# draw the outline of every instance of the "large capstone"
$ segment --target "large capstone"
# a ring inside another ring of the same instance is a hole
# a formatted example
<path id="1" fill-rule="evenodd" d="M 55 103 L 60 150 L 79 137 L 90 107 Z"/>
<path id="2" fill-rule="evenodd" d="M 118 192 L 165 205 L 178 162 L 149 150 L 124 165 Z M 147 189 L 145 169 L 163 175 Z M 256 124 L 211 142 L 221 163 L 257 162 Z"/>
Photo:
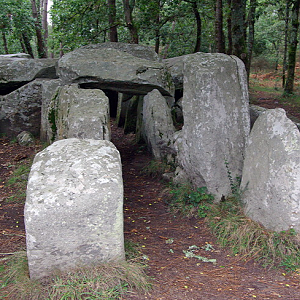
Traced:
<path id="1" fill-rule="evenodd" d="M 247 81 L 246 71 L 242 62 L 237 58 L 222 54 L 210 54 L 199 53 L 185 56 L 184 61 L 184 90 L 182 103 L 184 123 L 181 134 L 177 138 L 176 146 L 178 150 L 178 159 L 179 165 L 185 172 L 192 183 L 196 186 L 206 186 L 209 192 L 215 195 L 216 201 L 220 201 L 223 196 L 228 196 L 231 192 L 231 179 L 235 181 L 236 177 L 241 177 L 243 164 L 245 143 L 249 134 L 250 126 Z"/>
<path id="2" fill-rule="evenodd" d="M 173 84 L 170 76 L 164 64 L 154 59 L 156 55 L 152 55 L 150 60 L 148 54 L 145 59 L 145 53 L 151 52 L 148 47 L 137 45 L 125 45 L 122 47 L 111 43 L 106 46 L 102 44 L 97 45 L 85 46 L 68 53 L 61 58 L 58 63 L 58 74 L 65 84 L 78 83 L 81 87 L 90 88 L 107 89 L 125 93 L 138 94 L 146 94 L 154 88 L 158 89 L 164 95 L 171 95 L 173 92 Z M 144 49 L 144 56 L 142 53 L 141 49 Z"/>
<path id="3" fill-rule="evenodd" d="M 77 85 L 75 84 L 68 86 L 63 86 L 50 103 L 48 110 L 48 116 L 49 126 L 46 127 L 52 131 L 46 135 L 50 137 L 50 141 L 69 138 L 76 138 L 101 139 L 110 140 L 110 128 L 109 105 L 109 100 L 103 91 L 95 89 L 79 89 Z"/>
<path id="4" fill-rule="evenodd" d="M 172 120 L 171 111 L 165 99 L 158 90 L 153 90 L 144 97 L 143 106 L 143 110 L 142 114 L 143 118 L 143 131 L 144 137 L 150 150 L 153 154 L 156 159 L 161 160 L 166 159 L 171 160 L 172 156 L 175 156 L 175 150 L 173 146 L 174 142 L 173 137 L 175 131 Z"/>
<path id="5" fill-rule="evenodd" d="M 57 61 L 56 59 L 32 59 L 22 55 L 13 56 L 9 55 L 0 55 L 0 95 L 6 95 L 22 86 L 31 81 L 38 78 L 57 78 L 56 74 L 56 70 L 55 66 Z"/>
<path id="6" fill-rule="evenodd" d="M 123 222 L 123 189 L 120 154 L 111 142 L 102 140 L 93 140 L 65 139 L 54 143 L 44 150 L 36 155 L 29 176 L 24 216 L 25 220 L 27 247 L 27 252 L 30 277 L 36 279 L 46 276 L 57 270 L 66 271 L 81 266 L 86 266 L 104 261 L 124 259 Z"/>
<path id="7" fill-rule="evenodd" d="M 286 230 L 293 228 L 299 232 L 300 230 L 300 133 L 296 126 L 291 120 L 286 117 L 286 112 L 282 109 L 273 109 L 265 112 L 260 115 L 254 125 L 250 135 L 246 151 L 241 187 L 244 192 L 243 201 L 245 204 L 245 213 L 252 219 L 260 223 L 268 229 L 278 231 Z"/>

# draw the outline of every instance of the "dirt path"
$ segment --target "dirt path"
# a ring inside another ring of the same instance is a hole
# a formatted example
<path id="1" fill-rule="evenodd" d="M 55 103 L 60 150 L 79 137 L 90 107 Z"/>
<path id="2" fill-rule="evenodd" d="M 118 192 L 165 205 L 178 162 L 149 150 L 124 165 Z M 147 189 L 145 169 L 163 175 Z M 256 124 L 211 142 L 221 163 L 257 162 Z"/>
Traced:
<path id="1" fill-rule="evenodd" d="M 280 299 L 300 299 L 300 293 L 299 278 L 284 274 L 282 270 L 272 271 L 263 269 L 251 261 L 246 262 L 238 256 L 232 257 L 225 249 L 221 249 L 215 239 L 210 232 L 203 219 L 191 219 L 175 216 L 169 212 L 165 204 L 162 191 L 166 186 L 158 180 L 145 175 L 141 172 L 143 167 L 151 160 L 151 156 L 145 152 L 138 151 L 137 146 L 131 146 L 130 137 L 123 137 L 121 129 L 114 129 L 113 141 L 120 150 L 123 164 L 123 174 L 125 190 L 124 216 L 125 222 L 125 239 L 131 240 L 142 245 L 143 253 L 148 259 L 148 274 L 154 278 L 154 290 L 148 295 L 131 295 L 123 299 L 163 299 L 167 300 L 186 299 L 223 299 Z M 210 259 L 216 259 L 216 264 L 201 261 L 195 258 L 186 258 L 183 251 L 194 245 L 201 249 L 196 254 Z M 210 244 L 214 250 L 206 252 L 205 248 L 210 248 Z"/>
<path id="2" fill-rule="evenodd" d="M 246 262 L 238 256 L 232 257 L 225 249 L 221 249 L 215 239 L 211 234 L 203 219 L 185 218 L 171 214 L 165 205 L 163 192 L 165 184 L 140 172 L 151 159 L 149 154 L 132 143 L 134 137 L 130 135 L 124 136 L 122 130 L 113 126 L 113 141 L 121 152 L 125 194 L 124 209 L 125 239 L 137 242 L 141 245 L 143 254 L 149 266 L 147 272 L 153 279 L 153 289 L 148 295 L 140 295 L 133 293 L 126 295 L 123 300 L 163 299 L 167 300 L 186 299 L 224 300 L 229 299 L 275 299 L 296 300 L 300 299 L 300 278 L 295 275 L 285 275 L 282 270 L 270 271 L 263 269 L 251 261 Z M 9 253 L 25 247 L 25 236 L 23 220 L 23 203 L 13 203 L 6 200 L 14 191 L 5 185 L 6 178 L 11 172 L 13 166 L 18 164 L 18 160 L 28 159 L 37 149 L 21 147 L 2 139 L 0 145 L 1 182 L 0 187 L 0 253 Z M 208 262 L 203 262 L 195 258 L 186 258 L 183 252 L 194 245 L 200 248 L 196 255 L 216 260 L 215 264 Z M 210 252 L 204 249 L 214 248 Z"/>

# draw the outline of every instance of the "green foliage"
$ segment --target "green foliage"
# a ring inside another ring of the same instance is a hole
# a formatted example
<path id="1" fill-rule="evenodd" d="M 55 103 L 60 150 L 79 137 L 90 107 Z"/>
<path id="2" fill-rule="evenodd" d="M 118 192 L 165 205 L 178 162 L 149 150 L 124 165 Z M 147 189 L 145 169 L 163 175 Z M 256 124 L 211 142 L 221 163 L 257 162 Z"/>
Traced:
<path id="1" fill-rule="evenodd" d="M 52 40 L 57 42 L 51 46 L 58 48 L 60 43 L 62 43 L 63 49 L 64 52 L 68 52 L 78 47 L 91 43 L 98 43 L 106 41 L 106 34 L 109 28 L 108 23 L 108 13 L 106 1 L 102 0 L 91 1 L 87 0 L 74 0 L 62 1 L 54 0 L 51 12 L 53 27 Z"/>
<path id="2" fill-rule="evenodd" d="M 25 32 L 30 39 L 34 35 L 34 21 L 31 15 L 31 5 L 30 0 L 0 0 L 0 4 L 1 8 L 0 13 L 0 30 L 2 34 L 5 34 L 9 53 L 23 52 L 22 51 L 20 42 L 21 34 Z M 2 46 L 0 49 L 0 54 L 5 54 L 4 49 L 3 40 L 2 42 Z"/>
<path id="3" fill-rule="evenodd" d="M 207 216 L 211 208 L 211 204 L 214 199 L 213 195 L 209 194 L 206 187 L 202 187 L 200 188 L 194 189 L 189 185 L 176 185 L 171 187 L 170 193 L 172 194 L 169 205 L 172 211 L 176 212 L 180 212 L 188 216 L 197 216 L 202 218 Z"/>
<path id="4" fill-rule="evenodd" d="M 242 195 L 241 196 L 242 192 L 240 189 L 241 178 L 237 176 L 236 175 L 235 179 L 234 179 L 230 170 L 229 164 L 227 160 L 225 158 L 225 166 L 227 171 L 227 175 L 230 183 L 231 192 L 232 194 L 235 198 L 240 200 Z"/>
<path id="5" fill-rule="evenodd" d="M 16 252 L 16 253 L 8 258 L 1 278 L 2 284 L 6 286 L 6 294 L 3 291 L 2 297 L 8 296 L 7 292 L 9 292 L 9 298 L 18 300 L 29 299 L 47 299 L 51 300 L 72 299 L 119 299 L 128 291 L 134 289 L 140 292 L 145 292 L 151 288 L 148 277 L 145 274 L 142 265 L 129 261 L 120 261 L 105 263 L 89 267 L 84 267 L 62 274 L 57 275 L 51 278 L 47 278 L 41 282 L 32 280 L 28 276 L 28 269 L 26 251 Z"/>

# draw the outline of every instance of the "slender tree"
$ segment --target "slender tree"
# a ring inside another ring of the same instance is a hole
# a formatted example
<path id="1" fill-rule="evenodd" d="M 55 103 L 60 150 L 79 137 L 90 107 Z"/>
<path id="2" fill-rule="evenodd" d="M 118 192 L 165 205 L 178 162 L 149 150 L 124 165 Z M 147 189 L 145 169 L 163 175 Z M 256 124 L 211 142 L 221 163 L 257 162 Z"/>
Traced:
<path id="1" fill-rule="evenodd" d="M 42 20 L 42 25 L 43 33 L 44 43 L 47 44 L 48 36 L 48 0 L 40 0 L 40 8 Z"/>
<path id="2" fill-rule="evenodd" d="M 300 0 L 292 0 L 291 23 L 292 26 L 291 31 L 289 48 L 288 52 L 288 56 L 287 77 L 284 89 L 284 94 L 289 94 L 293 93 L 294 83 L 295 72 L 296 58 L 296 52 L 297 48 L 298 40 L 299 16 L 299 10 Z"/>
<path id="3" fill-rule="evenodd" d="M 247 66 L 247 61 L 248 57 L 247 57 L 246 34 L 246 22 L 245 18 L 246 10 L 246 0 L 232 0 L 231 3 L 231 21 L 232 27 L 231 25 L 232 35 L 232 54 L 233 54 L 242 59 L 245 64 L 246 68 Z"/>
<path id="4" fill-rule="evenodd" d="M 2 31 L 2 37 L 3 45 L 5 53 L 5 54 L 9 54 L 7 42 L 6 35 L 4 31 Z"/>
<path id="5" fill-rule="evenodd" d="M 287 61 L 287 56 L 288 42 L 289 24 L 290 6 L 290 1 L 288 0 L 286 0 L 285 13 L 285 20 L 284 39 L 284 48 L 283 59 L 282 78 L 282 87 L 284 88 L 286 80 Z"/>
<path id="6" fill-rule="evenodd" d="M 35 28 L 37 40 L 37 46 L 38 54 L 39 58 L 47 58 L 47 53 L 43 36 L 41 22 L 39 10 L 38 8 L 35 0 L 31 0 L 32 8 L 32 15 L 34 19 L 35 23 Z"/>
<path id="7" fill-rule="evenodd" d="M 116 0 L 107 0 L 108 11 L 109 29 L 109 37 L 111 42 L 118 42 L 118 38 L 117 25 L 118 25 L 116 19 Z"/>
<path id="8" fill-rule="evenodd" d="M 225 53 L 225 40 L 223 28 L 223 1 L 221 0 L 216 0 L 216 5 L 215 12 L 216 10 L 215 27 L 215 33 L 216 47 L 216 51 L 220 53 Z"/>
<path id="9" fill-rule="evenodd" d="M 257 4 L 257 0 L 250 0 L 250 4 L 248 16 L 248 42 L 247 47 L 248 47 L 247 51 L 248 53 L 247 64 L 246 68 L 248 72 L 247 71 L 248 76 L 248 80 L 249 80 L 250 70 L 251 66 L 252 56 L 254 41 L 254 31 L 255 19 L 255 15 Z"/>
<path id="10" fill-rule="evenodd" d="M 196 22 L 196 41 L 195 45 L 194 52 L 195 53 L 200 51 L 202 34 L 202 22 L 200 13 L 199 13 L 197 1 L 192 1 L 192 8 Z"/>
<path id="11" fill-rule="evenodd" d="M 27 34 L 26 32 L 22 32 L 22 37 L 26 51 L 26 53 L 28 53 L 33 59 L 34 57 L 33 50 L 30 43 L 30 39 Z"/>
<path id="12" fill-rule="evenodd" d="M 232 23 L 231 6 L 231 0 L 227 0 L 227 8 L 228 6 L 227 13 L 227 37 L 228 43 L 227 50 L 227 54 L 231 55 L 233 50 L 231 49 L 233 48 L 232 43 Z"/>
<path id="13" fill-rule="evenodd" d="M 123 0 L 123 2 L 125 21 L 126 25 L 130 33 L 130 38 L 131 36 L 130 42 L 138 44 L 139 42 L 138 30 L 133 20 L 132 14 L 135 4 L 135 0 Z"/>

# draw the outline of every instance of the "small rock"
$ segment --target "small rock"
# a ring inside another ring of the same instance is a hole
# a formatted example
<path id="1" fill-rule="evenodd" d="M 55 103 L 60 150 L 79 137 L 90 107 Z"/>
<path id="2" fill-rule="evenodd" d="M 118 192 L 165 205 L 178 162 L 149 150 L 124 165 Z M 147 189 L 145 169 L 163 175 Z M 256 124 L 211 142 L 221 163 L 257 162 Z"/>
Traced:
<path id="1" fill-rule="evenodd" d="M 33 135 L 30 132 L 25 131 L 21 132 L 17 137 L 17 140 L 20 145 L 23 146 L 29 146 L 34 145 L 34 139 Z"/>

